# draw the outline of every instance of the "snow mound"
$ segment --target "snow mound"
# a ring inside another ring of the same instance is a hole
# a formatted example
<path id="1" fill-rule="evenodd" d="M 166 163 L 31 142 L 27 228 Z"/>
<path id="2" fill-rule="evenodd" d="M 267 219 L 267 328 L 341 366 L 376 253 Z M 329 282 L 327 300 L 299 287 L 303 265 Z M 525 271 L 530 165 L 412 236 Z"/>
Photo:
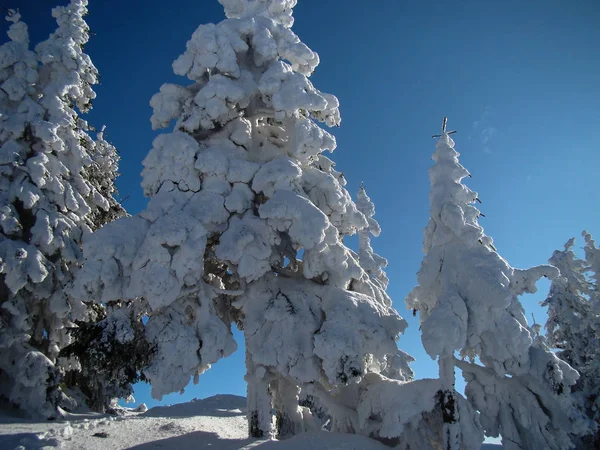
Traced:
<path id="1" fill-rule="evenodd" d="M 183 417 L 206 416 L 224 417 L 244 415 L 246 407 L 246 398 L 241 396 L 224 394 L 222 395 L 217 395 L 204 399 L 194 399 L 189 402 L 166 406 L 160 406 L 149 409 L 144 415 L 146 417 Z"/>

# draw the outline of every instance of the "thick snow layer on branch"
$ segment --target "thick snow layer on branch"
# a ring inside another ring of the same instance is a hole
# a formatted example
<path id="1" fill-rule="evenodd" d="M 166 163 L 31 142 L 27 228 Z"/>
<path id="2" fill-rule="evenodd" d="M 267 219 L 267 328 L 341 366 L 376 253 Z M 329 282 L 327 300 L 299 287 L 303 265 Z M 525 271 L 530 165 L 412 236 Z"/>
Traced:
<path id="1" fill-rule="evenodd" d="M 142 173 L 143 181 L 142 186 L 146 195 L 153 195 L 158 192 L 163 183 L 170 181 L 177 184 L 180 191 L 191 191 L 196 192 L 200 190 L 201 183 L 197 172 L 194 168 L 196 154 L 199 150 L 199 145 L 192 137 L 185 133 L 175 132 L 175 133 L 159 135 L 154 141 L 153 148 L 143 161 L 144 169 Z"/>
<path id="2" fill-rule="evenodd" d="M 557 277 L 559 274 L 555 267 L 546 265 L 541 265 L 527 269 L 513 269 L 511 281 L 511 289 L 515 295 L 520 295 L 524 293 L 533 293 L 537 292 L 536 282 L 542 278 L 547 278 L 551 280 Z"/>
<path id="3" fill-rule="evenodd" d="M 322 211 L 326 214 L 333 225 L 343 234 L 352 235 L 367 225 L 365 218 L 351 199 L 349 194 L 344 187 L 345 181 L 341 175 L 330 168 L 326 169 L 322 167 L 310 167 L 304 171 L 302 182 L 303 188 L 308 195 L 311 201 Z"/>
<path id="4" fill-rule="evenodd" d="M 241 217 L 233 217 L 226 232 L 222 236 L 216 251 L 216 256 L 223 261 L 227 261 L 237 266 L 239 275 L 252 282 L 271 270 L 270 259 L 273 246 L 277 240 L 277 236 L 268 225 L 250 212 Z"/>
<path id="5" fill-rule="evenodd" d="M 347 376 L 350 380 L 365 373 L 367 366 L 364 360 L 364 355 L 373 355 L 376 361 L 382 361 L 381 369 L 385 369 L 383 363 L 388 355 L 398 355 L 395 340 L 399 334 L 403 332 L 407 324 L 393 309 L 376 302 L 373 298 L 357 294 L 352 295 L 346 291 L 334 290 L 335 296 L 331 294 L 323 297 L 323 308 L 326 318 L 315 338 L 315 352 L 323 361 L 325 372 L 331 381 L 344 382 Z"/>
<path id="6" fill-rule="evenodd" d="M 398 444 L 398 448 L 436 449 L 443 445 L 441 437 L 442 421 L 442 414 L 440 402 L 440 379 L 424 379 L 406 382 L 391 380 L 376 374 L 368 374 L 359 386 L 358 417 L 362 434 L 380 438 L 386 438 Z M 483 439 L 483 434 L 477 418 L 467 401 L 461 396 L 457 394 L 458 409 L 462 419 L 460 423 L 462 434 L 461 449 L 479 450 Z"/>
<path id="7" fill-rule="evenodd" d="M 534 347 L 530 347 L 530 362 L 523 375 L 511 377 L 497 375 L 494 371 L 474 364 L 458 361 L 457 365 L 462 369 L 467 384 L 465 392 L 471 403 L 480 413 L 480 419 L 488 437 L 502 435 L 503 448 L 513 449 L 542 447 L 550 449 L 559 449 L 572 448 L 569 432 L 576 434 L 581 433 L 585 426 L 578 412 L 573 409 L 568 395 L 569 387 L 577 378 L 577 372 L 550 352 Z"/>
<path id="8" fill-rule="evenodd" d="M 197 257 L 203 254 L 206 244 L 206 231 L 198 221 L 198 217 L 182 220 L 181 212 L 174 207 L 152 222 L 138 216 L 118 220 L 104 227 L 88 239 L 85 244 L 86 262 L 76 281 L 74 295 L 105 302 L 110 300 L 146 298 L 152 310 L 146 328 L 146 339 L 157 347 L 151 363 L 145 372 L 153 387 L 152 394 L 158 398 L 167 393 L 181 390 L 188 384 L 191 377 L 204 370 L 219 359 L 235 350 L 235 345 L 229 327 L 217 316 L 213 302 L 216 295 L 202 280 L 203 261 Z M 180 228 L 182 223 L 187 223 L 189 227 Z M 161 200 L 159 195 L 151 201 Z M 196 200 L 194 195 L 189 202 Z"/>
<path id="9" fill-rule="evenodd" d="M 394 339 L 406 328 L 406 323 L 393 309 L 384 307 L 366 296 L 298 279 L 271 276 L 251 284 L 247 293 L 238 300 L 246 317 L 245 326 L 246 346 L 252 354 L 255 363 L 272 369 L 301 383 L 318 382 L 323 372 L 331 384 L 345 384 L 354 380 L 358 380 L 371 370 L 385 370 L 386 358 L 399 355 Z M 381 367 L 372 366 L 372 361 L 381 361 Z M 290 329 L 297 330 L 289 334 Z"/>
<path id="10" fill-rule="evenodd" d="M 266 220 L 273 229 L 282 232 L 287 232 L 293 240 L 306 249 L 323 248 L 326 243 L 334 243 L 335 241 L 328 230 L 331 226 L 326 216 L 308 200 L 304 197 L 290 191 L 282 190 L 275 193 L 265 204 L 260 207 L 260 217 Z"/>
<path id="11" fill-rule="evenodd" d="M 408 380 L 401 381 L 387 378 L 378 373 L 368 373 L 357 383 L 339 387 L 326 394 L 312 385 L 307 388 L 307 394 L 312 395 L 311 408 L 316 411 L 323 407 L 329 412 L 331 431 L 360 434 L 383 441 L 395 448 L 415 448 L 431 450 L 442 448 L 444 444 L 441 381 L 436 379 Z M 462 435 L 461 448 L 476 450 L 480 448 L 483 438 L 483 433 L 477 414 L 463 397 L 457 394 L 455 398 L 461 419 L 459 425 Z"/>
<path id="12" fill-rule="evenodd" d="M 294 182 L 300 178 L 302 174 L 301 168 L 292 160 L 287 158 L 279 158 L 268 162 L 261 167 L 255 175 L 252 184 L 252 189 L 258 193 L 262 193 L 268 198 L 273 197 L 276 191 L 283 190 L 294 190 Z"/>
<path id="13" fill-rule="evenodd" d="M 89 295 L 103 301 L 142 297 L 146 298 L 154 309 L 167 306 L 186 293 L 186 287 L 193 287 L 201 284 L 203 262 L 197 257 L 204 253 L 207 237 L 207 230 L 228 216 L 223 215 L 222 197 L 209 193 L 202 192 L 191 195 L 179 194 L 180 203 L 158 205 L 164 199 L 175 199 L 167 193 L 153 197 L 147 210 L 140 216 L 126 218 L 106 226 L 91 237 L 85 247 L 86 264 L 77 280 L 78 295 Z M 214 210 L 215 202 L 220 202 L 220 207 Z M 91 291 L 85 286 L 91 286 L 99 291 Z M 103 282 L 106 277 L 111 283 Z"/>
<path id="14" fill-rule="evenodd" d="M 36 247 L 22 243 L 18 243 L 7 239 L 0 241 L 0 271 L 5 277 L 3 281 L 13 294 L 17 294 L 28 282 L 36 283 L 40 283 L 45 280 L 49 273 L 48 268 L 50 264 L 43 255 Z M 8 305 L 3 306 L 6 310 Z"/>
<path id="15" fill-rule="evenodd" d="M 376 436 L 384 438 L 396 438 L 402 436 L 405 432 L 405 427 L 417 429 L 423 418 L 423 414 L 430 412 L 436 407 L 438 392 L 440 388 L 440 382 L 436 379 L 425 379 L 408 382 L 389 380 L 377 374 L 369 374 L 360 386 L 360 393 L 358 409 L 358 418 L 362 428 L 374 432 Z M 380 418 L 379 421 L 374 421 L 375 417 Z"/>
<path id="16" fill-rule="evenodd" d="M 146 336 L 149 342 L 157 347 L 150 366 L 143 371 L 152 385 L 152 397 L 159 399 L 164 395 L 172 392 L 181 391 L 189 384 L 191 376 L 197 382 L 197 376 L 209 368 L 211 364 L 232 353 L 237 347 L 230 330 L 216 314 L 212 301 L 213 296 L 207 288 L 196 298 L 180 299 L 167 307 L 154 311 L 146 325 Z"/>

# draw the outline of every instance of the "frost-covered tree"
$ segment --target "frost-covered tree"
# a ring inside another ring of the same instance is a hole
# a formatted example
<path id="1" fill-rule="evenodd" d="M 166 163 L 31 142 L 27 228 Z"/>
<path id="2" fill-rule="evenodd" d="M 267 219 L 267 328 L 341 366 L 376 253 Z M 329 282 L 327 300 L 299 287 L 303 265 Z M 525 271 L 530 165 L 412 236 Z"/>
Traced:
<path id="1" fill-rule="evenodd" d="M 148 364 L 153 354 L 153 349 L 145 338 L 143 320 L 145 311 L 143 302 L 112 302 L 105 306 L 94 305 L 98 317 L 93 321 L 77 321 L 77 327 L 72 329 L 73 342 L 62 350 L 60 356 L 66 358 L 75 358 L 73 366 L 65 374 L 63 378 L 65 384 L 70 387 L 74 394 L 81 393 L 86 405 L 94 411 L 109 412 L 118 412 L 117 399 L 133 399 L 133 384 L 140 381 L 145 381 L 143 370 Z"/>
<path id="2" fill-rule="evenodd" d="M 334 169 L 334 163 L 322 153 L 335 150 L 335 138 L 317 124 L 336 126 L 340 123 L 337 98 L 317 90 L 308 79 L 320 60 L 291 30 L 294 0 L 220 0 L 228 18 L 219 24 L 201 25 L 192 35 L 183 54 L 172 64 L 176 74 L 189 78 L 187 85 L 165 84 L 151 100 L 153 128 L 168 128 L 174 120 L 174 131 L 159 135 L 144 162 L 142 187 L 150 199 L 147 208 L 137 216 L 116 221 L 91 236 L 85 246 L 86 263 L 76 285 L 80 297 L 102 302 L 144 298 L 149 307 L 145 337 L 155 351 L 143 374 L 151 383 L 154 397 L 181 390 L 216 361 L 236 350 L 230 327 L 233 322 L 245 330 L 249 429 L 252 436 L 293 434 L 311 427 L 310 412 L 299 405 L 300 390 L 326 394 L 339 385 L 356 383 L 370 372 L 399 373 L 407 368 L 408 355 L 399 352 L 394 341 L 407 324 L 392 308 L 384 287 L 362 268 L 357 256 L 344 245 L 342 238 L 369 225 L 346 191 L 344 176 Z"/>
<path id="3" fill-rule="evenodd" d="M 600 248 L 598 248 L 591 234 L 584 230 L 582 235 L 586 244 L 584 248 L 585 255 L 585 259 L 587 267 L 586 271 L 591 282 L 591 288 L 589 293 L 588 293 L 592 307 L 597 314 L 600 314 L 600 288 L 598 287 L 600 284 Z"/>
<path id="4" fill-rule="evenodd" d="M 546 324 L 546 341 L 552 347 L 559 349 L 557 356 L 566 362 L 579 372 L 580 378 L 572 389 L 576 405 L 590 420 L 590 431 L 584 436 L 575 438 L 579 448 L 594 448 L 600 437 L 597 430 L 600 423 L 600 345 L 600 313 L 594 309 L 590 299 L 596 291 L 596 286 L 585 277 L 590 267 L 585 261 L 577 257 L 573 251 L 574 237 L 565 244 L 564 250 L 556 250 L 548 262 L 560 270 L 560 276 L 553 280 L 549 295 L 542 305 L 548 307 L 548 318 Z M 587 256 L 589 257 L 594 245 L 590 235 L 585 232 Z"/>
<path id="5" fill-rule="evenodd" d="M 371 236 L 378 237 L 381 232 L 381 228 L 379 224 L 373 217 L 375 213 L 375 206 L 366 192 L 364 185 L 361 185 L 357 195 L 357 200 L 356 204 L 359 211 L 365 215 L 368 225 L 358 231 L 359 243 L 359 250 L 358 255 L 359 261 L 362 267 L 381 288 L 383 290 L 387 289 L 389 283 L 389 279 L 383 269 L 388 265 L 388 260 L 375 253 L 371 245 Z"/>
<path id="6" fill-rule="evenodd" d="M 82 301 L 73 299 L 66 290 L 82 260 L 80 245 L 83 237 L 121 211 L 120 207 L 112 197 L 118 157 L 114 148 L 100 135 L 95 142 L 87 133 L 89 126 L 77 116 L 88 109 L 94 94 L 90 86 L 97 81 L 97 71 L 82 48 L 88 39 L 89 30 L 83 19 L 86 1 L 74 0 L 67 7 L 55 7 L 53 14 L 59 24 L 57 30 L 33 52 L 29 48 L 28 30 L 17 12 L 10 11 L 7 18 L 12 24 L 8 32 L 10 41 L 0 47 L 0 325 L 0 394 L 31 414 L 49 416 L 57 414 L 57 406 L 72 407 L 73 403 L 58 388 L 60 373 L 56 365 L 58 352 L 71 341 L 67 329 L 88 316 L 88 309 Z"/>
<path id="7" fill-rule="evenodd" d="M 479 419 L 488 437 L 502 435 L 504 448 L 540 448 L 557 449 L 570 447 L 569 432 L 574 424 L 573 410 L 569 402 L 568 391 L 577 379 L 577 372 L 547 349 L 536 345 L 517 295 L 536 291 L 535 282 L 542 276 L 554 278 L 558 271 L 550 266 L 540 266 L 525 270 L 515 269 L 500 257 L 478 222 L 479 212 L 473 205 L 478 195 L 461 182 L 470 173 L 459 163 L 452 139 L 444 129 L 432 158 L 434 163 L 430 170 L 430 220 L 425 230 L 424 249 L 425 256 L 418 274 L 418 284 L 406 299 L 407 307 L 419 311 L 422 330 L 422 341 L 428 354 L 439 362 L 444 428 L 444 449 L 460 449 L 464 438 L 458 425 L 466 419 L 457 407 L 457 394 L 454 388 L 455 366 L 460 367 L 467 382 L 466 395 L 473 408 L 479 412 Z M 455 358 L 457 352 L 462 359 Z"/>

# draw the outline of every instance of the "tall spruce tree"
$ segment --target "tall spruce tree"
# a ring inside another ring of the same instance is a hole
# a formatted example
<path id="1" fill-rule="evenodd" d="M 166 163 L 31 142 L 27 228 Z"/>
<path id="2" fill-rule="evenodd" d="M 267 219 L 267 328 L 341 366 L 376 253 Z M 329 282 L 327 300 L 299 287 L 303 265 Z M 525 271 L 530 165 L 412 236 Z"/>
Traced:
<path id="1" fill-rule="evenodd" d="M 528 325 L 518 295 L 536 290 L 535 283 L 542 276 L 554 278 L 558 271 L 550 266 L 540 266 L 525 270 L 512 268 L 495 250 L 490 237 L 486 236 L 478 222 L 480 212 L 473 206 L 478 195 L 461 182 L 470 173 L 459 163 L 453 142 L 444 126 L 433 155 L 434 164 L 430 170 L 430 220 L 425 230 L 424 249 L 425 256 L 418 275 L 418 284 L 406 299 L 407 307 L 419 310 L 422 332 L 422 341 L 428 354 L 439 362 L 444 426 L 444 449 L 459 449 L 463 439 L 459 425 L 465 419 L 458 409 L 457 394 L 454 388 L 455 366 L 460 367 L 467 382 L 465 394 L 475 410 L 479 411 L 481 423 L 488 437 L 502 435 L 504 448 L 566 448 L 570 446 L 569 431 L 574 429 L 576 418 L 568 395 L 569 389 L 577 380 L 577 372 L 546 349 L 535 344 L 533 334 Z M 462 359 L 454 358 L 457 351 Z"/>
<path id="2" fill-rule="evenodd" d="M 113 197 L 117 157 L 115 149 L 100 136 L 96 142 L 89 136 L 87 123 L 79 118 L 79 112 L 86 112 L 95 95 L 91 87 L 97 80 L 97 71 L 83 50 L 90 31 L 84 21 L 86 0 L 74 0 L 66 7 L 55 7 L 52 12 L 58 23 L 58 28 L 49 38 L 36 47 L 36 53 L 30 52 L 27 28 L 16 11 L 10 11 L 7 19 L 12 22 L 9 32 L 10 41 L 0 48 L 2 66 L 0 72 L 0 223 L 2 228 L 0 235 L 0 317 L 2 330 L 0 342 L 0 394 L 32 415 L 53 416 L 59 413 L 58 407 L 70 408 L 76 405 L 59 390 L 60 371 L 56 364 L 59 351 L 71 341 L 67 330 L 78 320 L 86 319 L 90 312 L 84 303 L 71 297 L 67 290 L 82 259 L 80 247 L 83 237 L 122 210 Z"/>
<path id="3" fill-rule="evenodd" d="M 151 101 L 153 128 L 167 128 L 175 120 L 174 131 L 159 135 L 144 162 L 142 187 L 150 200 L 147 208 L 137 216 L 116 221 L 95 233 L 85 245 L 86 264 L 76 284 L 80 296 L 102 302 L 143 297 L 150 307 L 144 335 L 154 350 L 151 361 L 142 373 L 151 383 L 154 397 L 181 390 L 216 361 L 236 350 L 230 327 L 233 322 L 245 331 L 249 432 L 252 436 L 289 435 L 311 428 L 310 412 L 298 404 L 302 389 L 326 396 L 336 385 L 356 383 L 369 372 L 383 371 L 409 356 L 399 353 L 394 340 L 407 324 L 392 307 L 384 288 L 362 269 L 355 254 L 345 247 L 342 238 L 368 225 L 344 187 L 345 179 L 322 152 L 335 149 L 335 138 L 317 124 L 336 126 L 340 123 L 337 98 L 318 91 L 308 79 L 320 60 L 291 30 L 295 0 L 220 0 L 228 19 L 218 24 L 201 25 L 188 41 L 186 50 L 173 64 L 174 72 L 192 81 L 185 86 L 165 83 Z"/>

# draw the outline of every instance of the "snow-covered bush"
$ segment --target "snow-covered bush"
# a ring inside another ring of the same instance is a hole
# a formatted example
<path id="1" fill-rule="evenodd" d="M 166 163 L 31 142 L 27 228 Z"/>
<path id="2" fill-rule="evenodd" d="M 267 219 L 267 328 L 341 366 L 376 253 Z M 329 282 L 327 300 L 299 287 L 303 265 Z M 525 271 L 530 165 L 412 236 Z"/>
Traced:
<path id="1" fill-rule="evenodd" d="M 439 379 L 402 380 L 390 379 L 378 373 L 369 373 L 357 384 L 342 385 L 328 392 L 322 392 L 318 386 L 310 386 L 307 393 L 310 400 L 311 410 L 322 410 L 332 412 L 326 425 L 329 430 L 335 432 L 361 434 L 376 439 L 396 448 L 438 450 L 444 448 L 444 437 L 442 433 L 444 414 L 442 407 L 443 395 Z M 471 406 L 462 396 L 456 395 L 457 408 L 463 419 L 459 424 L 463 439 L 461 449 L 479 449 L 483 440 L 483 434 L 476 415 Z"/>
<path id="2" fill-rule="evenodd" d="M 72 329 L 73 342 L 60 351 L 60 356 L 73 363 L 67 367 L 64 381 L 67 386 L 82 393 L 88 407 L 95 411 L 111 412 L 116 399 L 129 398 L 133 395 L 133 383 L 144 381 L 143 370 L 148 364 L 153 354 L 153 350 L 145 338 L 143 323 L 143 302 L 130 302 L 126 304 L 115 302 L 104 307 L 96 305 L 98 317 L 93 321 L 77 321 L 77 327 Z"/>
<path id="3" fill-rule="evenodd" d="M 323 152 L 335 150 L 335 138 L 317 124 L 336 126 L 340 123 L 337 97 L 318 91 L 308 79 L 320 60 L 291 30 L 294 0 L 220 0 L 229 19 L 217 24 L 201 25 L 188 41 L 186 50 L 173 64 L 174 72 L 192 81 L 185 86 L 165 83 L 151 100 L 153 128 L 168 128 L 174 120 L 174 131 L 159 135 L 144 162 L 142 185 L 150 203 L 138 216 L 117 220 L 88 238 L 84 250 L 86 263 L 75 285 L 79 297 L 104 302 L 144 298 L 149 307 L 144 336 L 155 351 L 143 374 L 151 383 L 155 398 L 183 388 L 216 361 L 236 350 L 230 327 L 233 322 L 243 329 L 246 338 L 249 430 L 252 436 L 292 434 L 312 427 L 309 412 L 298 405 L 300 390 L 317 384 L 324 393 L 341 384 L 358 383 L 369 371 L 407 376 L 409 356 L 399 352 L 394 341 L 407 324 L 391 306 L 383 277 L 373 267 L 365 271 L 366 262 L 344 245 L 342 238 L 370 225 L 344 187 L 346 181 Z"/>
<path id="4" fill-rule="evenodd" d="M 2 380 L 0 394 L 33 415 L 51 416 L 57 414 L 57 406 L 70 407 L 74 405 L 59 391 L 60 372 L 56 365 L 58 352 L 71 341 L 67 330 L 77 320 L 85 320 L 88 310 L 84 303 L 69 296 L 66 290 L 82 259 L 80 246 L 82 238 L 123 211 L 112 196 L 118 158 L 115 148 L 106 142 L 100 133 L 96 141 L 88 135 L 89 127 L 77 114 L 88 109 L 95 95 L 91 87 L 97 80 L 97 71 L 82 48 L 88 39 L 89 30 L 83 19 L 87 1 L 73 0 L 68 6 L 54 8 L 53 14 L 59 24 L 57 30 L 33 52 L 29 48 L 28 30 L 17 11 L 9 11 L 7 20 L 12 22 L 8 33 L 10 41 L 0 47 L 0 374 Z"/>
<path id="5" fill-rule="evenodd" d="M 556 250 L 548 262 L 558 268 L 561 275 L 553 280 L 549 295 L 541 305 L 548 307 L 548 318 L 546 324 L 546 342 L 552 347 L 559 350 L 556 355 L 579 372 L 580 378 L 572 388 L 574 400 L 578 408 L 590 421 L 590 430 L 584 436 L 575 438 L 579 448 L 594 448 L 594 442 L 599 442 L 598 427 L 600 423 L 600 349 L 598 343 L 600 339 L 600 312 L 593 307 L 593 300 L 597 290 L 594 278 L 586 279 L 586 273 L 593 268 L 594 243 L 590 235 L 584 231 L 586 260 L 579 259 L 573 251 L 574 237 L 565 244 L 564 250 Z"/>
<path id="6" fill-rule="evenodd" d="M 518 295 L 527 292 L 535 292 L 535 283 L 542 275 L 554 279 L 559 273 L 553 266 L 540 266 L 525 270 L 512 268 L 495 250 L 490 237 L 486 236 L 478 222 L 479 212 L 473 205 L 478 195 L 461 183 L 470 173 L 459 163 L 452 139 L 445 131 L 437 142 L 433 159 L 435 163 L 430 170 L 430 220 L 425 230 L 424 249 L 425 256 L 418 274 L 418 284 L 406 299 L 407 307 L 419 311 L 422 330 L 422 341 L 428 354 L 439 361 L 444 414 L 444 448 L 464 448 L 465 437 L 459 425 L 466 419 L 457 409 L 454 381 L 455 364 L 460 367 L 467 382 L 466 393 L 468 400 L 479 413 L 479 418 L 487 436 L 502 436 L 505 448 L 568 448 L 570 444 L 568 433 L 579 425 L 567 393 L 578 377 L 576 371 L 534 342 L 534 334 L 528 325 Z M 454 358 L 457 351 L 463 360 Z"/>

